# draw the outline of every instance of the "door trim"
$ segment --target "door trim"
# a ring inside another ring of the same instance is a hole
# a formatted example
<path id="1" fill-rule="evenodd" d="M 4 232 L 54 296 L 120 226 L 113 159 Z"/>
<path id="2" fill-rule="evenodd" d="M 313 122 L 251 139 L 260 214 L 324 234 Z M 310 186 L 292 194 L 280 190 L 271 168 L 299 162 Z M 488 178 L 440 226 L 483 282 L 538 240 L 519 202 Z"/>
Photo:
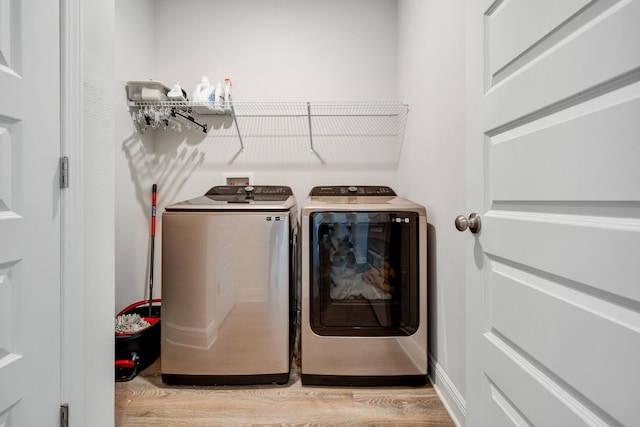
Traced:
<path id="1" fill-rule="evenodd" d="M 81 142 L 83 133 L 82 115 L 83 107 L 81 40 L 81 19 L 80 0 L 60 0 L 60 6 L 61 104 L 61 156 L 68 156 L 71 170 L 69 174 L 69 188 L 61 190 L 61 311 L 61 404 L 68 404 L 72 407 L 70 425 L 83 424 L 85 408 L 84 377 L 85 366 L 84 359 L 85 314 L 84 307 L 84 239 L 82 226 L 84 222 L 82 198 L 83 190 L 82 146 Z"/>

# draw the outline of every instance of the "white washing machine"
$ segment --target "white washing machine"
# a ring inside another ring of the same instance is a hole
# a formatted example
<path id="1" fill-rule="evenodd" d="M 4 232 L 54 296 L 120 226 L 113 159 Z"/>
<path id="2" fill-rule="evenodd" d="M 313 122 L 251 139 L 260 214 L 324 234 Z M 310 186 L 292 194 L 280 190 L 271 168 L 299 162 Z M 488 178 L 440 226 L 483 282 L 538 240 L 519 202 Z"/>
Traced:
<path id="1" fill-rule="evenodd" d="M 427 220 L 425 207 L 397 196 L 391 188 L 379 186 L 328 186 L 313 188 L 301 209 L 301 249 L 302 253 L 301 290 L 301 381 L 308 385 L 386 386 L 405 385 L 418 386 L 427 383 Z"/>
<path id="2" fill-rule="evenodd" d="M 283 186 L 215 186 L 203 196 L 166 207 L 162 220 L 162 320 L 161 372 L 163 381 L 168 384 L 217 384 L 221 385 L 286 383 L 289 378 L 294 331 L 297 235 L 297 207 L 291 188 Z"/>

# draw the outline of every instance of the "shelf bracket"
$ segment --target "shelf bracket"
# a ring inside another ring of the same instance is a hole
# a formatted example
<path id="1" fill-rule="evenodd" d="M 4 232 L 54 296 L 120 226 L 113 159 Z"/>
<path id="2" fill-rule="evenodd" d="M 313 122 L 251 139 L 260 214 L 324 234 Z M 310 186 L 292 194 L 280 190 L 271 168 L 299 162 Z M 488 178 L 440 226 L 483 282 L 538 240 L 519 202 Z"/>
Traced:
<path id="1" fill-rule="evenodd" d="M 313 138 L 311 112 L 311 107 L 310 102 L 307 102 L 308 121 L 309 123 L 309 130 L 310 148 L 312 153 L 315 153 L 315 151 L 313 143 Z"/>
<path id="2" fill-rule="evenodd" d="M 228 104 L 230 105 L 231 113 L 236 129 L 241 147 L 241 151 L 244 151 L 244 146 L 242 138 L 237 120 L 235 111 L 232 101 Z"/>

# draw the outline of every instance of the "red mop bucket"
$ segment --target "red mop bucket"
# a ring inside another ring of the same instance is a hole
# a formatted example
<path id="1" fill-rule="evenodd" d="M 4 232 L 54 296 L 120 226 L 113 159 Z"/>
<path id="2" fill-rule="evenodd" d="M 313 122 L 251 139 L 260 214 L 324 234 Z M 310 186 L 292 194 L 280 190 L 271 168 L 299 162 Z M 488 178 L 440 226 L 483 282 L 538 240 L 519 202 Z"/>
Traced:
<path id="1" fill-rule="evenodd" d="M 150 323 L 150 326 L 133 332 L 115 334 L 115 380 L 119 382 L 124 381 L 128 381 L 136 377 L 138 373 L 150 366 L 160 356 L 161 340 L 161 329 L 160 318 L 161 306 L 158 304 L 151 305 L 151 317 L 149 317 L 149 300 L 138 302 L 127 307 L 118 314 L 118 316 L 126 314 L 138 314 L 145 320 Z M 160 303 L 162 299 L 153 299 L 154 303 Z"/>

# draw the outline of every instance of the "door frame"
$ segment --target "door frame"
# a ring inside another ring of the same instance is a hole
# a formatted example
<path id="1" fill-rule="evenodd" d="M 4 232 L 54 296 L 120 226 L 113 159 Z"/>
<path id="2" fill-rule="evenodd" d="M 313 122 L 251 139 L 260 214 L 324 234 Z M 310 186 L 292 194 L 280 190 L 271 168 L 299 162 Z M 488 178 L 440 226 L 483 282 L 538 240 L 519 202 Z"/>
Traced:
<path id="1" fill-rule="evenodd" d="M 83 169 L 81 163 L 83 152 L 81 143 L 83 134 L 83 90 L 81 42 L 81 19 L 80 0 L 60 0 L 60 24 L 61 126 L 61 156 L 68 156 L 71 169 L 69 176 L 69 187 L 61 190 L 61 311 L 61 404 L 70 404 L 70 425 L 81 425 L 85 419 L 85 390 L 83 378 L 85 377 L 85 332 L 84 263 Z"/>

